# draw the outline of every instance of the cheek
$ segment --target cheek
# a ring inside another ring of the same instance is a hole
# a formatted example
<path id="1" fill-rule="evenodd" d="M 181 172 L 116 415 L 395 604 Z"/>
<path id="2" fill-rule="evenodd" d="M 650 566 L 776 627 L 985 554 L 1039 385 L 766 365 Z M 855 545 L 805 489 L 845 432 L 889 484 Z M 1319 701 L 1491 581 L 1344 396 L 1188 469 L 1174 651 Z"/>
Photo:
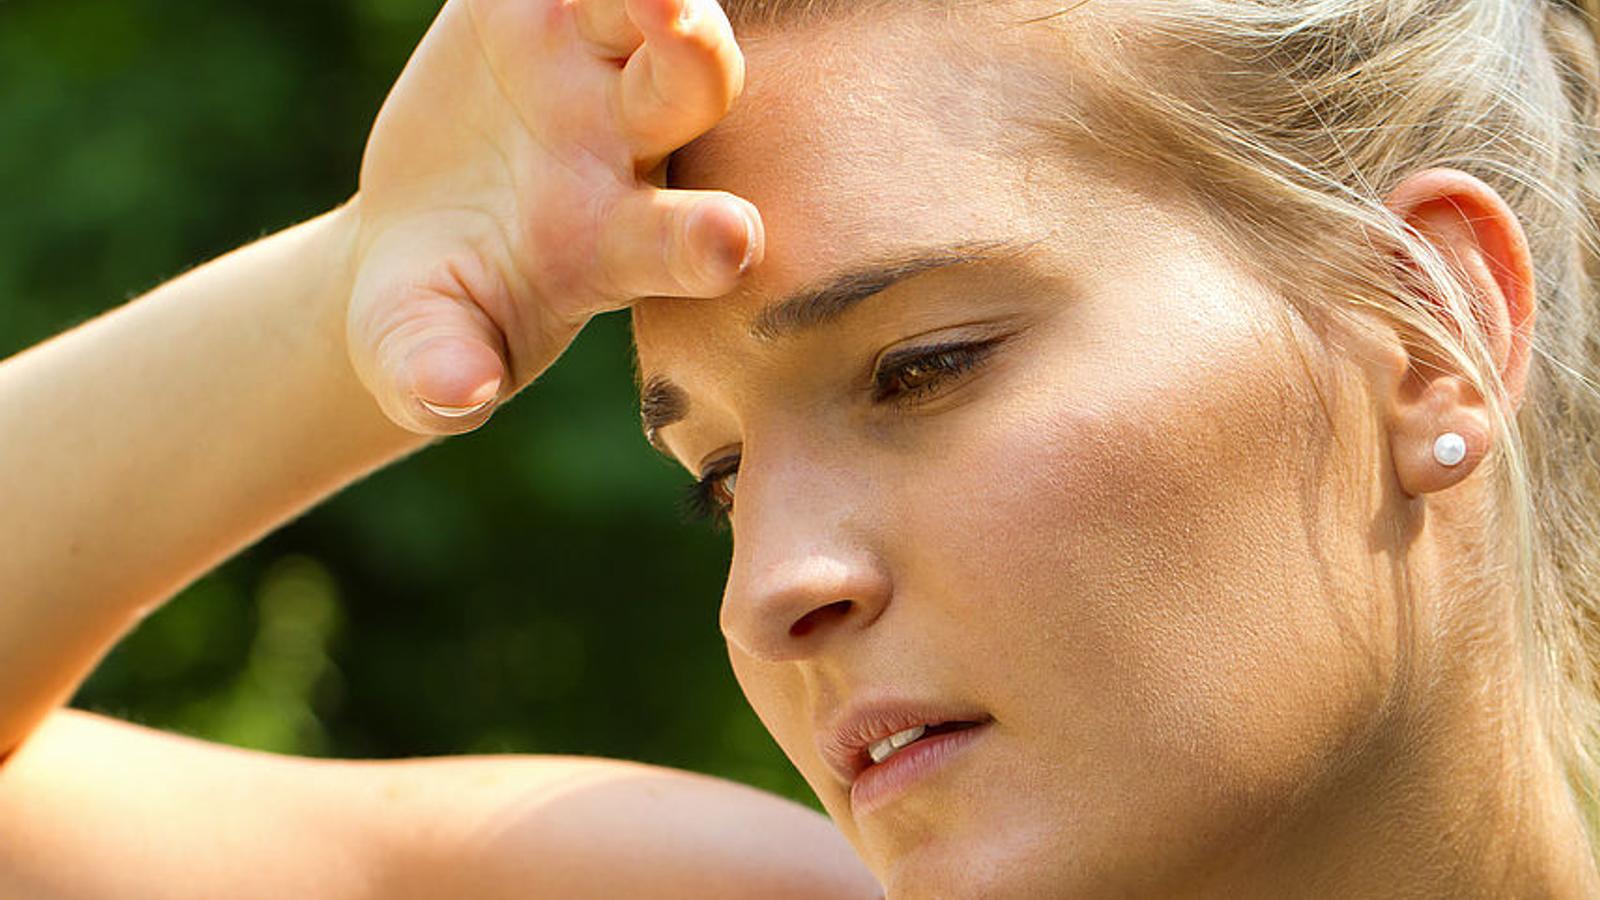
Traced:
<path id="1" fill-rule="evenodd" d="M 824 804 L 836 816 L 844 811 L 845 794 L 816 753 L 812 718 L 815 712 L 816 692 L 808 682 L 802 668 L 792 662 L 780 663 L 764 662 L 750 657 L 730 647 L 730 663 L 736 679 L 747 701 L 762 723 Z"/>
<path id="2" fill-rule="evenodd" d="M 1050 355 L 1015 389 L 962 424 L 947 453 L 912 493 L 930 498 L 915 516 L 932 525 L 903 570 L 931 573 L 906 593 L 939 598 L 944 607 L 917 626 L 942 635 L 940 651 L 961 655 L 971 679 L 1037 753 L 1023 777 L 1059 813 L 1063 803 L 1087 803 L 1107 826 L 1144 833 L 1189 819 L 1243 826 L 1283 801 L 1373 725 L 1394 664 L 1392 604 L 1375 575 L 1360 496 L 1337 486 L 1351 483 L 1330 451 L 1328 425 L 1313 394 L 1291 389 L 1290 371 L 1246 329 L 1221 331 L 1214 320 L 1201 331 L 1123 334 L 1100 345 Z"/>

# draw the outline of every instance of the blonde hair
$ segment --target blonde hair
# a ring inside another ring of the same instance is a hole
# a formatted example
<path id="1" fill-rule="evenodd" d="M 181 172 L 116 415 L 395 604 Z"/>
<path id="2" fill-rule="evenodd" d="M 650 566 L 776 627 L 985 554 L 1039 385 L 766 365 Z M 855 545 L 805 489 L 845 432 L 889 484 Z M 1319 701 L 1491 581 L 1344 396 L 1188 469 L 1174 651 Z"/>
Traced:
<path id="1" fill-rule="evenodd" d="M 1481 513 L 1485 538 L 1478 561 L 1455 587 L 1468 599 L 1503 587 L 1507 574 L 1493 536 L 1509 535 L 1524 658 L 1535 680 L 1534 706 L 1587 824 L 1592 850 L 1600 854 L 1600 392 L 1600 239 L 1596 239 L 1600 204 L 1600 0 L 1160 0 L 1119 4 L 1107 15 L 1086 16 L 1088 0 L 1025 21 L 1060 28 L 1062 49 L 1084 74 L 1042 114 L 1022 118 L 1055 144 L 1091 142 L 1100 153 L 1156 169 L 1207 202 L 1243 260 L 1251 261 L 1307 321 L 1361 331 L 1376 314 L 1408 336 L 1418 357 L 1435 359 L 1470 381 L 1487 401 L 1497 441 L 1484 463 L 1495 488 Z M 1482 328 L 1477 299 L 1438 252 L 1381 201 L 1391 188 L 1418 168 L 1437 165 L 1463 169 L 1496 188 L 1523 222 L 1534 260 L 1539 306 L 1524 400 L 1514 415 Z M 736 28 L 778 27 L 861 15 L 897 5 L 829 0 L 724 0 Z M 995 0 L 956 1 L 942 6 L 992 10 L 1017 5 Z M 1397 267 L 1396 253 L 1416 264 Z"/>

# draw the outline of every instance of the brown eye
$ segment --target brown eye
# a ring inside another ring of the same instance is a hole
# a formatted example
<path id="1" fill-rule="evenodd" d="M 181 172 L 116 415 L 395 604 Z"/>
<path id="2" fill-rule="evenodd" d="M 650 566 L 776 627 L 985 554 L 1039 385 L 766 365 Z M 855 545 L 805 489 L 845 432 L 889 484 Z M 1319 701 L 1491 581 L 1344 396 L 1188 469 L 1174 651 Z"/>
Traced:
<path id="1" fill-rule="evenodd" d="M 738 471 L 735 469 L 718 478 L 715 483 L 715 490 L 719 501 L 725 507 L 731 507 L 733 501 Z"/>
<path id="2" fill-rule="evenodd" d="M 879 402 L 888 401 L 912 402 L 936 391 L 944 383 L 955 379 L 982 364 L 999 343 L 999 338 L 972 343 L 949 344 L 913 349 L 885 355 L 874 378 L 874 399 Z"/>
<path id="3" fill-rule="evenodd" d="M 690 518 L 710 521 L 719 528 L 727 524 L 732 505 L 739 459 L 733 456 L 710 467 L 696 481 L 689 485 L 683 499 L 683 508 Z"/>
<path id="4" fill-rule="evenodd" d="M 936 380 L 946 369 L 940 369 L 923 362 L 917 362 L 906 366 L 899 370 L 896 377 L 899 387 L 905 390 L 916 390 Z"/>

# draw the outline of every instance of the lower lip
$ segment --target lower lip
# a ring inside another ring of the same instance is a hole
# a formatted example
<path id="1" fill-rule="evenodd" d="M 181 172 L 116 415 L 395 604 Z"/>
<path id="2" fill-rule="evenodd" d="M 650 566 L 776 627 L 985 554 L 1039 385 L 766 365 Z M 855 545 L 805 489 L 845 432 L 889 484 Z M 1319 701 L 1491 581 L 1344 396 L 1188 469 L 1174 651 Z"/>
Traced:
<path id="1" fill-rule="evenodd" d="M 853 816 L 865 816 L 891 802 L 922 779 L 938 771 L 986 733 L 992 721 L 977 726 L 939 734 L 913 743 L 883 762 L 870 766 L 858 775 L 851 787 L 850 799 Z"/>

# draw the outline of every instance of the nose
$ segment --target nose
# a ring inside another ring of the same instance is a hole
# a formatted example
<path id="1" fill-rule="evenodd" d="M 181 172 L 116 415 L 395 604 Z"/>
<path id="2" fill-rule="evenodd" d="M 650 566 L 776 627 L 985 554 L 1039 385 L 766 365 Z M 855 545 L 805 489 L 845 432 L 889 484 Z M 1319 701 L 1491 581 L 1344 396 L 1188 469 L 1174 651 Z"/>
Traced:
<path id="1" fill-rule="evenodd" d="M 885 612 L 893 592 L 892 580 L 879 554 L 871 548 L 871 493 L 841 482 L 837 469 L 805 479 L 794 467 L 764 472 L 753 469 L 747 456 L 738 481 L 734 550 L 721 610 L 721 629 L 731 645 L 752 658 L 771 662 L 803 659 L 864 632 Z"/>

